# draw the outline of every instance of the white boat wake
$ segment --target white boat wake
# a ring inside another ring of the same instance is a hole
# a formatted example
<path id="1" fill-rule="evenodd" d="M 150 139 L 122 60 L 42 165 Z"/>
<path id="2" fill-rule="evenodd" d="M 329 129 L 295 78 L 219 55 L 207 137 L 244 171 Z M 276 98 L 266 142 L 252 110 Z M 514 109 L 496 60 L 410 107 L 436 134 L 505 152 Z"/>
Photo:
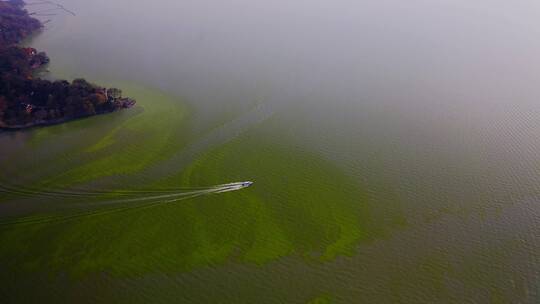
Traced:
<path id="1" fill-rule="evenodd" d="M 27 224 L 40 224 L 72 220 L 83 217 L 88 217 L 108 214 L 135 209 L 149 208 L 160 205 L 172 203 L 201 196 L 241 190 L 252 185 L 252 182 L 238 182 L 218 185 L 206 188 L 202 188 L 197 190 L 156 195 L 140 196 L 132 198 L 114 199 L 104 201 L 78 204 L 70 204 L 69 207 L 81 207 L 88 208 L 103 207 L 119 205 L 119 207 L 113 208 L 101 208 L 97 210 L 92 209 L 80 212 L 37 217 L 34 216 L 30 217 L 19 218 L 11 220 L 0 221 L 0 227 Z M 95 192 L 105 194 L 109 193 L 117 196 L 117 192 Z M 135 191 L 131 193 L 136 195 L 140 193 Z M 121 192 L 125 194 L 129 192 Z"/>

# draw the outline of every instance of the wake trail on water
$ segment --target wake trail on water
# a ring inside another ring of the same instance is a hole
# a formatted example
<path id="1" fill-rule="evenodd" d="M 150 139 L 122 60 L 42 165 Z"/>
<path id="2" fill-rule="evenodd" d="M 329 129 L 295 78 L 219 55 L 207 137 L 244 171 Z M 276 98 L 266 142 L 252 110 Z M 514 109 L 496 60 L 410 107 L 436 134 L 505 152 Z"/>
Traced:
<path id="1" fill-rule="evenodd" d="M 86 207 L 90 208 L 97 207 L 109 207 L 105 209 L 95 210 L 88 210 L 80 212 L 67 214 L 38 217 L 27 217 L 4 221 L 0 221 L 0 227 L 19 225 L 41 224 L 66 221 L 84 217 L 89 217 L 110 214 L 125 211 L 147 208 L 176 202 L 206 195 L 216 194 L 239 190 L 245 187 L 242 182 L 237 183 L 232 183 L 213 186 L 205 189 L 191 191 L 140 197 L 124 199 L 116 199 L 92 203 L 71 205 L 68 207 Z M 121 205 L 120 207 L 112 208 L 108 206 Z"/>
<path id="2" fill-rule="evenodd" d="M 14 185 L 0 184 L 0 193 L 9 194 L 24 197 L 32 197 L 36 196 L 51 197 L 95 197 L 110 194 L 121 195 L 148 194 L 171 193 L 177 193 L 181 191 L 202 190 L 221 186 L 221 185 L 209 187 L 172 188 L 167 189 L 127 190 L 113 190 L 115 191 L 79 189 L 74 188 L 69 191 L 59 189 L 50 189 L 45 190 L 41 188 L 31 187 L 20 185 Z"/>

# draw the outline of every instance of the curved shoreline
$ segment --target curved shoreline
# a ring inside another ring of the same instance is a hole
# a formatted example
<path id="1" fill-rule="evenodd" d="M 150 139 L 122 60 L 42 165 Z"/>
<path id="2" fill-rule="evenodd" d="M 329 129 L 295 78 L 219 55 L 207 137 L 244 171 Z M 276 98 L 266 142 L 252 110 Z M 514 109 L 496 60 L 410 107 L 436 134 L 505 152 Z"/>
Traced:
<path id="1" fill-rule="evenodd" d="M 98 115 L 109 114 L 119 111 L 117 110 L 115 111 L 108 111 L 97 113 L 96 114 L 77 117 L 57 119 L 58 120 L 44 120 L 36 121 L 22 125 L 7 125 L 2 121 L 0 121 L 0 130 L 7 131 L 7 132 L 12 131 L 16 131 L 38 127 L 49 126 L 56 125 L 71 121 L 74 121 L 87 118 Z M 129 108 L 132 106 L 126 106 L 123 108 Z"/>
<path id="2" fill-rule="evenodd" d="M 137 102 L 133 99 L 122 97 L 122 91 L 115 88 L 106 88 L 90 83 L 83 79 L 77 79 L 71 82 L 63 80 L 50 81 L 33 76 L 36 70 L 49 63 L 49 59 L 44 52 L 39 52 L 33 48 L 18 46 L 21 41 L 43 28 L 43 24 L 24 9 L 25 4 L 22 0 L 12 1 L 0 1 L 0 65 L 0 129 L 9 130 L 18 130 L 42 126 L 53 125 L 97 115 L 105 114 L 132 107 Z"/>

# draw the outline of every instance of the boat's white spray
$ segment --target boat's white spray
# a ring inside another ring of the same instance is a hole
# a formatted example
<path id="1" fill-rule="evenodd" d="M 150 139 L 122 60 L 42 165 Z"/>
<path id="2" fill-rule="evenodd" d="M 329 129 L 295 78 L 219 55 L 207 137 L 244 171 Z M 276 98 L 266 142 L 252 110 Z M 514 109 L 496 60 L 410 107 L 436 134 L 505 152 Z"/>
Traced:
<path id="1" fill-rule="evenodd" d="M 7 226 L 27 224 L 40 224 L 72 220 L 78 218 L 102 215 L 135 209 L 149 208 L 160 205 L 172 203 L 205 195 L 215 194 L 240 190 L 250 186 L 252 182 L 238 182 L 219 185 L 214 186 L 197 190 L 156 195 L 139 197 L 124 199 L 114 199 L 95 203 L 79 204 L 70 204 L 70 207 L 84 207 L 88 208 L 118 205 L 121 207 L 92 210 L 88 210 L 81 212 L 43 217 L 39 217 L 21 218 L 0 222 L 0 226 Z M 137 192 L 133 192 L 135 195 Z"/>

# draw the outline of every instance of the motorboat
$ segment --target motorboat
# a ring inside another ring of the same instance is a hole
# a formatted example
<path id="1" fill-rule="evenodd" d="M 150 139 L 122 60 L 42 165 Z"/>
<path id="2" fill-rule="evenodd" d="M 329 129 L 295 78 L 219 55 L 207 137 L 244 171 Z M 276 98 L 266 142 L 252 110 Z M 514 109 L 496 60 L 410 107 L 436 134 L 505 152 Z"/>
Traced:
<path id="1" fill-rule="evenodd" d="M 251 181 L 246 181 L 241 183 L 242 187 L 248 187 L 252 185 L 254 183 Z"/>

